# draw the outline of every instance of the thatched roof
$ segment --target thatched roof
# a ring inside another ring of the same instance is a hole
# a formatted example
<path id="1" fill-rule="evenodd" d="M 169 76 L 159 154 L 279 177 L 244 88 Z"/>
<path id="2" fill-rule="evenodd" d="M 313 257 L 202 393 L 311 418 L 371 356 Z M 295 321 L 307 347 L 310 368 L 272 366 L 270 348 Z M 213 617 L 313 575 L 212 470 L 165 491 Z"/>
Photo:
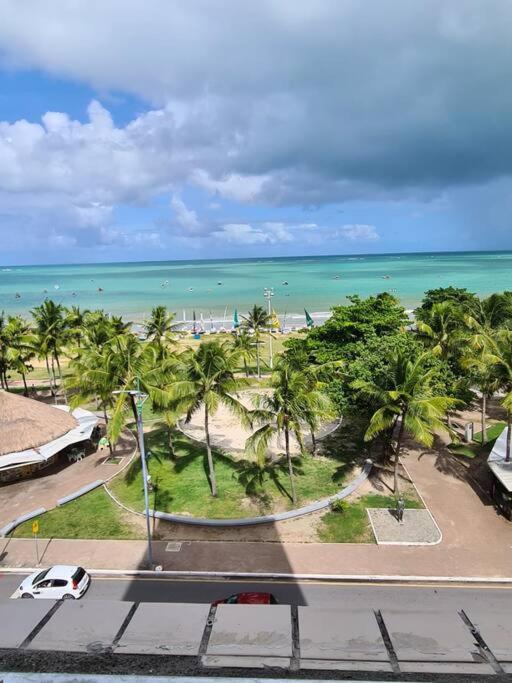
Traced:
<path id="1" fill-rule="evenodd" d="M 36 448 L 50 442 L 77 427 L 78 421 L 69 413 L 38 401 L 5 391 L 0 390 L 0 455 Z"/>

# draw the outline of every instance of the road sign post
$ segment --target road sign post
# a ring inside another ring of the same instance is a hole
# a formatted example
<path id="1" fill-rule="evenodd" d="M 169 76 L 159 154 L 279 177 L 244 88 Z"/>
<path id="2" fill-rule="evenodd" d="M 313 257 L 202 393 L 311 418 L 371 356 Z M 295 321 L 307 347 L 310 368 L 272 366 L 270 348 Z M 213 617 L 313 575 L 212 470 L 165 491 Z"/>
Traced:
<path id="1" fill-rule="evenodd" d="M 32 522 L 32 531 L 34 538 L 35 544 L 36 560 L 36 564 L 39 565 L 38 539 L 39 527 L 39 522 L 40 521 L 36 520 Z"/>

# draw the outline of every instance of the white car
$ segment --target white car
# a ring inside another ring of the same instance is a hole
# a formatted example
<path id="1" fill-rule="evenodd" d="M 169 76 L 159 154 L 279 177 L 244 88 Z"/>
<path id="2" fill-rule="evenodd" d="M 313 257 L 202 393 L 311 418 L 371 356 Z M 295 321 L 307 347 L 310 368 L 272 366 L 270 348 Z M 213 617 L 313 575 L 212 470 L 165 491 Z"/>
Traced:
<path id="1" fill-rule="evenodd" d="M 60 599 L 78 599 L 83 596 L 90 584 L 91 578 L 82 567 L 76 566 L 57 565 L 47 569 L 36 572 L 25 578 L 17 590 L 13 597 L 28 599 L 34 598 L 59 600 Z"/>

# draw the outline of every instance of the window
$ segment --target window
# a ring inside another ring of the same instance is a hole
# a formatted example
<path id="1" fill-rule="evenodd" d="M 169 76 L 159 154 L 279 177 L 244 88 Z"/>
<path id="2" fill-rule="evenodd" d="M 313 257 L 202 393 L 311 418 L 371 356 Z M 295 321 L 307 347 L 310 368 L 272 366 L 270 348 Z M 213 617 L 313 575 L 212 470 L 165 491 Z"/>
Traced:
<path id="1" fill-rule="evenodd" d="M 67 586 L 68 583 L 67 580 L 61 579 L 54 579 L 52 583 L 52 587 L 56 588 L 59 587 L 63 587 Z"/>
<path id="2" fill-rule="evenodd" d="M 85 574 L 85 570 L 81 567 L 78 567 L 77 569 L 72 576 L 72 579 L 74 583 L 79 584 L 80 582 L 83 578 Z"/>
<path id="3" fill-rule="evenodd" d="M 33 581 L 33 585 L 37 584 L 40 580 L 41 582 L 47 574 L 49 570 L 50 569 L 46 569 L 38 574 L 34 579 Z"/>

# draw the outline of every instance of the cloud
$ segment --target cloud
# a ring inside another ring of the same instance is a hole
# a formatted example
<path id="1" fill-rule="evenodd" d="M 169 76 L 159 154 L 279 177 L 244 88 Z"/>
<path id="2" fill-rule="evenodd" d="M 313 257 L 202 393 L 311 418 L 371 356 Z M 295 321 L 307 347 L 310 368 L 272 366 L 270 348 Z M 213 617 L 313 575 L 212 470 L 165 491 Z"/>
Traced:
<path id="1" fill-rule="evenodd" d="M 266 222 L 254 228 L 252 225 L 244 223 L 233 223 L 223 225 L 221 229 L 212 232 L 212 237 L 216 238 L 231 244 L 248 245 L 263 244 L 275 244 L 289 242 L 293 241 L 293 235 L 282 222 Z"/>
<path id="2" fill-rule="evenodd" d="M 196 211 L 187 208 L 182 199 L 178 195 L 173 195 L 171 202 L 171 206 L 175 213 L 178 224 L 187 231 L 191 233 L 197 232 L 201 228 Z"/>
<path id="3" fill-rule="evenodd" d="M 130 93 L 140 99 L 140 113 L 121 126 L 97 99 L 90 103 L 85 121 L 77 121 L 64 111 L 46 113 L 40 121 L 17 120 L 0 122 L 0 162 L 1 236 L 10 249 L 14 241 L 10 226 L 21 223 L 39 240 L 68 236 L 77 245 L 92 245 L 106 239 L 103 230 L 126 230 L 115 225 L 115 208 L 121 205 L 147 206 L 157 194 L 170 196 L 174 223 L 166 226 L 167 233 L 204 242 L 213 233 L 220 241 L 242 244 L 281 244 L 301 239 L 320 244 L 323 239 L 376 242 L 378 235 L 374 228 L 357 224 L 338 228 L 337 234 L 321 228 L 255 223 L 241 209 L 238 217 L 209 224 L 181 199 L 182 188 L 189 185 L 206 192 L 214 205 L 222 198 L 242 205 L 323 207 L 333 203 L 404 201 L 432 203 L 442 196 L 459 205 L 452 212 L 471 222 L 474 215 L 507 241 L 512 164 L 512 98 L 505 84 L 511 81 L 510 34 L 512 3 L 505 0 L 413 3 L 408 0 L 381 0 L 369 13 L 365 4 L 351 0 L 259 0 L 249 12 L 239 0 L 223 0 L 221 13 L 216 3 L 169 0 L 111 0 L 105 4 L 4 0 L 0 33 L 0 68 L 37 70 L 68 81 L 85 83 L 105 95 Z M 470 194 L 471 213 L 461 206 Z"/>
<path id="4" fill-rule="evenodd" d="M 369 225 L 353 224 L 355 225 L 345 225 L 336 231 L 337 236 L 352 241 L 375 241 L 379 239 L 379 235 L 376 230 L 375 226 Z"/>
<path id="5" fill-rule="evenodd" d="M 68 140 L 71 154 L 80 140 L 83 152 L 75 154 L 76 166 L 59 167 L 57 151 L 48 168 L 48 178 L 34 170 L 32 184 L 57 183 L 71 187 L 79 175 L 97 189 L 107 169 L 118 182 L 110 181 L 112 196 L 125 195 L 131 199 L 139 193 L 186 178 L 209 191 L 240 202 L 315 204 L 361 198 L 432 197 L 443 187 L 485 182 L 512 173 L 512 99 L 504 85 L 512 75 L 509 28 L 512 21 L 512 4 L 504 0 L 450 4 L 437 0 L 417 6 L 408 0 L 383 0 L 369 14 L 364 3 L 347 1 L 262 0 L 248 13 L 243 2 L 224 0 L 221 13 L 214 2 L 183 3 L 171 0 L 94 3 L 75 3 L 4 0 L 0 36 L 0 54 L 9 68 L 34 68 L 87 83 L 101 91 L 129 92 L 143 99 L 154 109 L 121 130 L 114 128 L 108 112 L 96 103 L 90 107 L 90 127 L 85 129 L 60 113 L 48 114 L 40 128 L 19 120 L 11 135 L 25 139 L 29 159 L 35 147 L 49 156 L 49 139 Z M 19 165 L 17 175 L 8 174 L 12 185 L 25 182 Z M 100 156 L 104 142 L 104 163 L 92 170 L 89 163 Z M 121 15 L 123 29 L 114 31 Z"/>

